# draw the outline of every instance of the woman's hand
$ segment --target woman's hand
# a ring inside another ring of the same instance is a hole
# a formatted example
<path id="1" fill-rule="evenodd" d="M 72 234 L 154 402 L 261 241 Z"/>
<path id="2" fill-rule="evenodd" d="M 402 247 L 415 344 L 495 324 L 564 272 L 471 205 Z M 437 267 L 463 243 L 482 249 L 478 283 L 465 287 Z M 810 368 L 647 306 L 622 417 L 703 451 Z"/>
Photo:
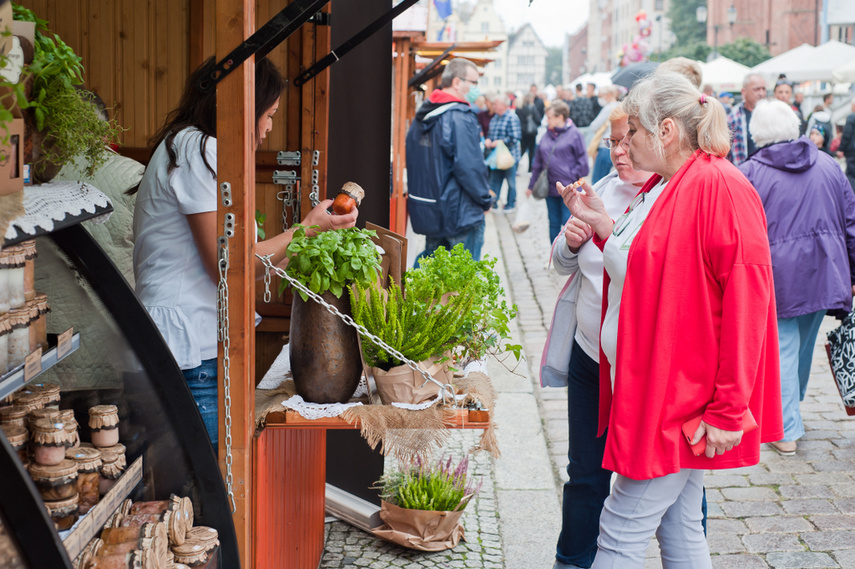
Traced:
<path id="1" fill-rule="evenodd" d="M 301 224 L 307 228 L 307 235 L 313 235 L 319 232 L 344 228 L 354 227 L 358 216 L 358 208 L 354 207 L 350 213 L 342 215 L 328 214 L 327 209 L 331 207 L 333 200 L 328 199 L 321 202 L 311 210 L 303 220 Z M 318 225 L 320 229 L 309 230 L 308 227 Z"/>
<path id="2" fill-rule="evenodd" d="M 567 223 L 564 230 L 564 234 L 567 245 L 569 249 L 573 254 L 578 253 L 580 247 L 592 237 L 593 231 L 589 225 L 577 218 L 573 217 Z"/>
<path id="3" fill-rule="evenodd" d="M 739 445 L 743 435 L 743 431 L 727 431 L 720 429 L 701 421 L 699 426 L 693 438 L 693 444 L 696 444 L 706 434 L 706 444 L 705 457 L 712 458 L 716 455 L 721 455 Z"/>
<path id="4" fill-rule="evenodd" d="M 556 181 L 556 188 L 574 217 L 589 225 L 601 240 L 607 239 L 612 230 L 614 223 L 605 208 L 603 201 L 587 182 L 583 183 L 578 191 L 571 186 L 565 186 Z"/>
<path id="5" fill-rule="evenodd" d="M 533 193 L 532 189 L 526 189 L 526 197 L 530 199 Z M 855 286 L 853 286 L 853 291 L 855 291 Z"/>

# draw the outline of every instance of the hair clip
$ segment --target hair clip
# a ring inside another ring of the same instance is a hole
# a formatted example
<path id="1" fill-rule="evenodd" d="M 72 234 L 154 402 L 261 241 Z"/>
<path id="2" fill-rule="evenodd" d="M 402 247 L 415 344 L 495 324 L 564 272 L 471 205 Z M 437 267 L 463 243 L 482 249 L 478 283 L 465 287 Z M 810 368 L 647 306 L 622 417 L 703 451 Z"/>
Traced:
<path id="1" fill-rule="evenodd" d="M 702 105 L 706 104 L 707 100 L 705 94 L 702 93 L 699 98 L 699 103 Z"/>

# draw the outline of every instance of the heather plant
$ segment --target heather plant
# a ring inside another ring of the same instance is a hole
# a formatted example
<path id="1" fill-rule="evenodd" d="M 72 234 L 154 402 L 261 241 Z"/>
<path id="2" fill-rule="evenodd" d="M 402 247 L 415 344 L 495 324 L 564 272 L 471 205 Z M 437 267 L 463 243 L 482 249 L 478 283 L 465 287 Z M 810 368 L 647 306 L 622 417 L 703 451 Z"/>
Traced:
<path id="1" fill-rule="evenodd" d="M 381 489 L 381 497 L 388 502 L 405 509 L 436 511 L 456 511 L 464 509 L 471 499 L 481 488 L 481 479 L 477 480 L 468 473 L 469 457 L 465 457 L 455 466 L 450 455 L 447 459 L 443 456 L 436 463 L 428 462 L 417 459 L 416 463 L 408 467 L 385 475 L 380 479 L 375 487 Z"/>

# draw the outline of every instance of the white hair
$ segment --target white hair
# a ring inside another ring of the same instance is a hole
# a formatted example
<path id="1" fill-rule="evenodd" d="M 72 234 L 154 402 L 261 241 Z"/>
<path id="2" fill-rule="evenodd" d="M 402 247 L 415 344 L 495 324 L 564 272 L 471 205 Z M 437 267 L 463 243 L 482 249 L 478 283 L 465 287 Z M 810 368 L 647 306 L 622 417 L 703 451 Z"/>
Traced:
<path id="1" fill-rule="evenodd" d="M 749 127 L 749 131 L 753 140 L 758 147 L 762 147 L 779 142 L 793 140 L 799 137 L 799 130 L 800 122 L 798 117 L 789 105 L 779 100 L 760 100 L 753 111 Z"/>
<path id="2" fill-rule="evenodd" d="M 504 105 L 509 107 L 511 104 L 511 100 L 509 96 L 502 94 L 500 94 L 495 96 L 492 100 L 493 102 L 497 102 Z"/>

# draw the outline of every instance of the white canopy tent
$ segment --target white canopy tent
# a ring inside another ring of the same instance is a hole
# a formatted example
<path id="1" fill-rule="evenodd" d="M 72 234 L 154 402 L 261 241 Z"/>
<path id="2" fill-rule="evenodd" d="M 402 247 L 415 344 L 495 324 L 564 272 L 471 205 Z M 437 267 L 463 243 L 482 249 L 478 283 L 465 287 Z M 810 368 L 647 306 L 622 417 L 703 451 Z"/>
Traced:
<path id="1" fill-rule="evenodd" d="M 707 84 L 712 86 L 716 92 L 724 90 L 731 91 L 737 91 L 741 90 L 744 77 L 751 72 L 750 68 L 737 62 L 725 57 L 719 57 L 707 63 L 703 62 L 699 62 L 703 72 L 703 84 Z"/>
<path id="2" fill-rule="evenodd" d="M 603 72 L 599 72 L 595 73 L 587 73 L 576 78 L 569 82 L 574 86 L 580 83 L 584 86 L 588 83 L 592 83 L 596 84 L 598 88 L 607 85 L 611 85 L 611 73 Z"/>
<path id="3" fill-rule="evenodd" d="M 833 81 L 839 83 L 855 83 L 855 59 L 852 60 L 834 69 L 832 73 Z"/>
<path id="4" fill-rule="evenodd" d="M 768 81 L 774 81 L 781 73 L 785 73 L 792 80 L 788 71 L 795 65 L 800 65 L 801 58 L 809 58 L 811 53 L 818 48 L 805 43 L 793 49 L 783 53 L 753 67 L 750 71 L 761 74 Z"/>
<path id="5" fill-rule="evenodd" d="M 789 80 L 797 82 L 815 81 L 830 82 L 834 81 L 833 72 L 839 67 L 851 62 L 855 57 L 855 47 L 835 40 L 831 40 L 817 47 L 813 47 L 805 44 L 758 65 L 752 70 L 760 73 L 769 80 L 774 80 L 779 73 L 784 73 Z"/>

